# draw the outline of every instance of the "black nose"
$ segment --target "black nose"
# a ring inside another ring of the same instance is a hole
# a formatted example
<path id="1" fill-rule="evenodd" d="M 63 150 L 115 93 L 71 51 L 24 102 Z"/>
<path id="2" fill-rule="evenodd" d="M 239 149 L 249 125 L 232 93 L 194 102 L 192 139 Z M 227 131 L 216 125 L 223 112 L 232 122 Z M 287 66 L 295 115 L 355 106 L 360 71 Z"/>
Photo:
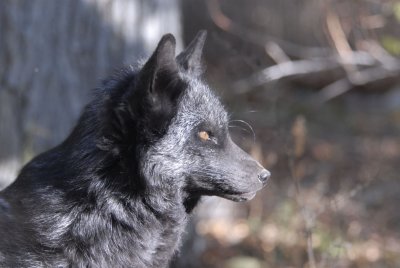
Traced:
<path id="1" fill-rule="evenodd" d="M 271 174 L 269 171 L 264 169 L 258 176 L 259 181 L 263 183 L 264 184 L 266 183 L 269 178 Z"/>

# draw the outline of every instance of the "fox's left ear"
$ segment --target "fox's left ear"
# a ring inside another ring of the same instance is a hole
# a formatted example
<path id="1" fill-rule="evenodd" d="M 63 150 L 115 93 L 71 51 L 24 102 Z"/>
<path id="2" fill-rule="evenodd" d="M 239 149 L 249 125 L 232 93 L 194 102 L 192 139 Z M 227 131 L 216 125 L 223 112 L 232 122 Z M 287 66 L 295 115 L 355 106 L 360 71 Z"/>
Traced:
<path id="1" fill-rule="evenodd" d="M 196 36 L 184 51 L 179 54 L 176 58 L 180 68 L 187 72 L 196 76 L 200 76 L 203 72 L 203 68 L 201 62 L 202 53 L 207 34 L 207 30 L 200 30 Z"/>

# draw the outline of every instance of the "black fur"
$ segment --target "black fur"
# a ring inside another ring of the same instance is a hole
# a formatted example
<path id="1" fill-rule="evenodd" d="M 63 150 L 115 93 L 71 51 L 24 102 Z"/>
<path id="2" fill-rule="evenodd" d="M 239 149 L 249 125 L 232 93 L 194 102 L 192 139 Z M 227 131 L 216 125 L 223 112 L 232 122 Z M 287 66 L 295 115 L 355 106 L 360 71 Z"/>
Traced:
<path id="1" fill-rule="evenodd" d="M 266 171 L 230 141 L 224 109 L 206 87 L 203 92 L 196 88 L 201 74 L 200 56 L 206 34 L 202 31 L 190 46 L 175 59 L 175 38 L 171 35 L 164 35 L 153 54 L 142 68 L 126 68 L 104 82 L 101 88 L 97 90 L 93 101 L 88 104 L 72 133 L 62 144 L 36 157 L 22 169 L 16 181 L 0 193 L 0 267 L 165 267 L 178 247 L 188 216 L 203 195 L 217 195 L 238 201 L 250 199 L 264 184 L 257 179 L 257 175 Z M 202 110 L 211 115 L 209 119 L 196 119 L 187 112 L 182 112 L 188 107 L 194 110 L 193 115 Z M 197 134 L 205 129 L 217 142 L 200 140 Z M 211 98 L 210 104 L 203 101 L 204 96 Z M 245 180 L 247 176 L 252 178 L 247 185 Z M 221 165 L 228 165 L 232 171 L 227 170 Z"/>

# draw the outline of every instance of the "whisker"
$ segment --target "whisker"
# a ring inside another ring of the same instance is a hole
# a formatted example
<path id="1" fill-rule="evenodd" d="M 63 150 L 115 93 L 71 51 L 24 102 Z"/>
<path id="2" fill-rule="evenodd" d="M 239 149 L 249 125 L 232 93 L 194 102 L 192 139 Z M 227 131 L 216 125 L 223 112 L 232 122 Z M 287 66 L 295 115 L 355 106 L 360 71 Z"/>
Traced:
<path id="1" fill-rule="evenodd" d="M 227 126 L 230 128 L 238 128 L 248 133 L 252 133 L 247 129 L 239 126 L 232 125 Z"/>
<path id="2" fill-rule="evenodd" d="M 232 120 L 229 122 L 237 122 L 242 123 L 248 127 L 251 131 L 253 135 L 253 143 L 255 143 L 256 138 L 255 133 L 253 128 L 250 124 L 243 120 Z"/>

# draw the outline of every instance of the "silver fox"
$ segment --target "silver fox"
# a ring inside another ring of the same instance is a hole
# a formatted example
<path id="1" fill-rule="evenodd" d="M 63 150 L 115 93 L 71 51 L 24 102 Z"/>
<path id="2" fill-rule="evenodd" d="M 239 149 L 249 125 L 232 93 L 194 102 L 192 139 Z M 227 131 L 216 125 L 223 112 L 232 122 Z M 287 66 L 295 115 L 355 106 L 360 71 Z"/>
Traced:
<path id="1" fill-rule="evenodd" d="M 270 173 L 231 140 L 228 129 L 228 116 L 220 101 L 202 80 L 201 56 L 206 35 L 202 30 L 182 53 L 175 57 L 175 38 L 170 34 L 163 36 L 153 54 L 141 68 L 126 68 L 104 82 L 83 112 L 76 126 L 68 138 L 58 146 L 36 157 L 23 168 L 15 182 L 0 193 L 0 267 L 165 267 L 177 250 L 189 215 L 203 196 L 217 196 L 236 201 L 250 200 L 268 181 Z"/>

